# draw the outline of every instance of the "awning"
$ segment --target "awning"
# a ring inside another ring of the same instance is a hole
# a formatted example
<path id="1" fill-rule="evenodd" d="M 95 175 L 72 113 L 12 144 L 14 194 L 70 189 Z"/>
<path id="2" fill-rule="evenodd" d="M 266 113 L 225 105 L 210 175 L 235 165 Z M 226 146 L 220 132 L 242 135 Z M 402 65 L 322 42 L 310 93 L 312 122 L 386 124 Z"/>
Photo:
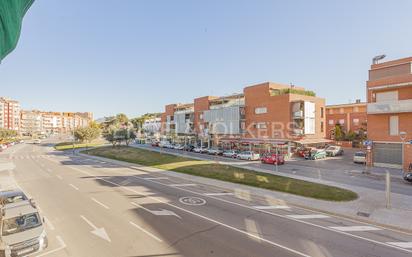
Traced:
<path id="1" fill-rule="evenodd" d="M 0 62 L 12 51 L 14 50 L 17 44 L 20 34 L 22 22 L 23 17 L 34 1 L 35 0 L 1 0 L 0 3 Z"/>
<path id="2" fill-rule="evenodd" d="M 304 145 L 314 144 L 325 143 L 329 143 L 334 141 L 332 140 L 326 139 L 322 139 L 322 138 L 320 139 L 304 139 L 296 141 L 293 141 L 293 142 Z"/>

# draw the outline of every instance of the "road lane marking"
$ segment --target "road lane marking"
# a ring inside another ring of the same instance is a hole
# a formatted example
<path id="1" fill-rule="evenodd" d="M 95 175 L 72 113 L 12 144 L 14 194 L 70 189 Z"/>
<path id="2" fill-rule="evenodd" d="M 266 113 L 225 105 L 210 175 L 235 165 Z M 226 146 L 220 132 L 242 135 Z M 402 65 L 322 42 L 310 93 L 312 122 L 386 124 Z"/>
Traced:
<path id="1" fill-rule="evenodd" d="M 142 179 L 149 180 L 165 180 L 170 178 L 166 177 L 146 177 L 148 178 L 144 178 Z"/>
<path id="2" fill-rule="evenodd" d="M 348 232 L 368 231 L 372 231 L 383 230 L 381 229 L 376 227 L 368 226 L 339 226 L 337 227 L 328 227 L 335 230 L 336 230 Z"/>
<path id="3" fill-rule="evenodd" d="M 63 179 L 60 175 L 56 175 L 57 178 L 61 180 L 63 180 Z"/>
<path id="4" fill-rule="evenodd" d="M 408 249 L 412 249 L 412 242 L 386 242 L 389 244 L 404 248 Z"/>
<path id="5" fill-rule="evenodd" d="M 49 168 L 46 169 L 46 170 L 51 173 L 53 171 Z"/>
<path id="6" fill-rule="evenodd" d="M 106 209 L 111 209 L 109 207 L 99 201 L 92 197 L 91 200 L 95 202 L 100 205 Z"/>
<path id="7" fill-rule="evenodd" d="M 285 216 L 290 217 L 296 219 L 315 219 L 330 218 L 329 216 L 320 214 L 311 214 L 309 215 L 287 215 Z"/>
<path id="8" fill-rule="evenodd" d="M 163 209 L 159 210 L 151 210 L 140 205 L 134 202 L 131 202 L 131 204 L 139 208 L 141 208 L 146 211 L 154 215 L 159 216 L 174 216 L 180 219 L 182 219 L 181 217 L 174 212 L 172 211 Z"/>
<path id="9" fill-rule="evenodd" d="M 90 231 L 90 232 L 95 235 L 106 241 L 111 242 L 111 240 L 106 231 L 103 227 L 99 228 L 96 226 L 89 220 L 84 216 L 82 215 L 79 216 L 94 230 Z"/>
<path id="10" fill-rule="evenodd" d="M 154 239 L 160 242 L 164 242 L 162 240 L 150 232 L 146 230 L 138 225 L 131 221 L 128 222 L 131 224 L 131 225 L 145 233 Z"/>
<path id="11" fill-rule="evenodd" d="M 279 209 L 290 209 L 290 207 L 285 205 L 271 205 L 269 206 L 253 206 L 253 208 L 260 210 L 264 210 Z"/>
<path id="12" fill-rule="evenodd" d="M 197 184 L 192 184 L 186 183 L 188 184 L 181 183 L 183 184 L 171 184 L 167 186 L 176 187 L 186 187 L 193 186 L 197 186 Z"/>
<path id="13" fill-rule="evenodd" d="M 219 193 L 206 193 L 203 195 L 210 196 L 221 196 L 230 195 L 234 195 L 234 193 L 226 192 L 221 192 Z"/>
<path id="14" fill-rule="evenodd" d="M 79 188 L 73 185 L 74 184 L 69 184 L 72 188 L 78 191 L 79 191 Z"/>
<path id="15" fill-rule="evenodd" d="M 152 196 L 150 194 L 137 191 L 131 188 L 125 187 L 113 182 L 103 178 L 96 176 L 89 172 L 80 169 L 76 167 L 67 166 L 74 170 L 76 170 L 82 173 L 95 178 L 96 179 L 104 181 L 110 184 L 115 185 L 128 191 L 144 196 L 148 198 L 164 204 L 175 208 L 182 211 L 198 217 L 208 221 L 222 226 L 226 228 L 247 236 L 256 238 L 273 246 L 277 247 L 304 257 L 311 257 L 311 256 L 285 246 L 249 233 L 242 230 L 218 221 L 202 215 L 185 209 Z M 154 182 L 156 181 L 151 181 Z M 163 183 L 158 183 L 161 184 Z"/>
<path id="16" fill-rule="evenodd" d="M 36 256 L 36 257 L 40 257 L 48 255 L 54 253 L 63 249 L 66 248 L 66 245 L 62 238 L 60 236 L 56 236 L 57 241 L 58 241 L 60 246 L 58 248 L 45 252 L 41 253 L 43 254 L 37 255 Z"/>

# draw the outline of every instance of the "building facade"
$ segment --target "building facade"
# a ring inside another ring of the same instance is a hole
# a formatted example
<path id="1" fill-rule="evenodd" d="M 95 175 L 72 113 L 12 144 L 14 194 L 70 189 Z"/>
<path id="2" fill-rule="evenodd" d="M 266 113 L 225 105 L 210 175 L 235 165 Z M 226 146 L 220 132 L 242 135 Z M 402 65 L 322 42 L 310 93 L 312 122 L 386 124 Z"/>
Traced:
<path id="1" fill-rule="evenodd" d="M 371 65 L 369 72 L 369 79 L 366 84 L 367 86 L 367 100 L 368 138 L 373 142 L 371 152 L 371 162 L 377 166 L 386 166 L 407 169 L 412 160 L 412 149 L 410 143 L 412 139 L 412 57 L 405 58 Z"/>
<path id="2" fill-rule="evenodd" d="M 0 97 L 0 128 L 19 131 L 20 126 L 20 105 L 18 101 L 6 98 Z"/>
<path id="3" fill-rule="evenodd" d="M 326 105 L 326 138 L 331 139 L 335 139 L 334 133 L 336 125 L 340 125 L 341 128 L 344 133 L 353 132 L 357 134 L 364 133 L 366 134 L 367 126 L 367 114 L 366 112 L 367 104 L 361 102 L 358 100 L 354 103 L 334 105 Z"/>
<path id="4" fill-rule="evenodd" d="M 290 152 L 291 148 L 298 145 L 319 144 L 325 143 L 325 100 L 315 96 L 313 92 L 308 91 L 303 88 L 287 85 L 266 82 L 244 88 L 242 93 L 219 97 L 213 96 L 205 96 L 194 99 L 193 103 L 185 104 L 172 104 L 165 106 L 165 111 L 162 115 L 162 127 L 161 131 L 165 138 L 182 143 L 187 142 L 210 147 L 217 146 L 228 148 L 234 147 L 248 149 L 258 149 L 267 150 L 267 148 L 282 146 Z"/>

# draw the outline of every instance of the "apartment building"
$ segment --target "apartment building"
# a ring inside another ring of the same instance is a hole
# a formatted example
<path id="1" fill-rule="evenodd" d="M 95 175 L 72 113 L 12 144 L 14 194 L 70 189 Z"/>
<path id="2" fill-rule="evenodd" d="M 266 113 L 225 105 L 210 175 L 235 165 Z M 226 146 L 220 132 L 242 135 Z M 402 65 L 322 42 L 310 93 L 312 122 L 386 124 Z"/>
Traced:
<path id="1" fill-rule="evenodd" d="M 371 162 L 377 166 L 385 166 L 403 168 L 405 171 L 411 162 L 412 164 L 412 149 L 410 141 L 412 140 L 412 57 L 372 64 L 369 71 L 369 79 L 366 84 L 367 92 L 367 115 L 368 123 L 367 127 L 368 133 L 368 138 L 373 142 L 371 153 Z"/>
<path id="2" fill-rule="evenodd" d="M 185 142 L 193 142 L 199 145 L 233 147 L 248 149 L 259 149 L 266 150 L 271 147 L 283 147 L 289 154 L 293 147 L 300 145 L 321 144 L 329 141 L 325 139 L 325 100 L 315 96 L 313 92 L 308 91 L 303 88 L 289 85 L 268 82 L 246 87 L 242 93 L 219 97 L 213 96 L 207 96 L 196 98 L 192 104 L 173 104 L 165 106 L 165 111 L 162 115 L 162 133 L 166 136 L 178 141 L 183 137 Z"/>
<path id="3" fill-rule="evenodd" d="M 335 128 L 339 124 L 344 133 L 347 133 L 351 131 L 357 134 L 362 133 L 362 132 L 366 134 L 367 124 L 367 116 L 366 109 L 367 104 L 358 100 L 354 103 L 333 105 L 326 105 L 326 138 L 331 139 L 335 139 L 334 134 Z"/>
<path id="4" fill-rule="evenodd" d="M 18 101 L 14 100 L 8 98 L 0 97 L 0 128 L 2 128 L 12 130 L 19 130 L 20 124 L 20 105 Z"/>
<path id="5" fill-rule="evenodd" d="M 159 117 L 155 117 L 144 120 L 144 121 L 142 125 L 142 129 L 145 136 L 151 136 L 157 138 L 161 137 L 160 136 L 161 124 L 161 118 Z"/>
<path id="6" fill-rule="evenodd" d="M 83 113 L 65 112 L 46 112 L 35 110 L 31 110 L 29 111 L 25 110 L 21 112 L 21 127 L 20 129 L 22 134 L 55 134 L 68 133 L 79 127 L 86 127 L 93 119 L 93 115 L 88 112 Z"/>

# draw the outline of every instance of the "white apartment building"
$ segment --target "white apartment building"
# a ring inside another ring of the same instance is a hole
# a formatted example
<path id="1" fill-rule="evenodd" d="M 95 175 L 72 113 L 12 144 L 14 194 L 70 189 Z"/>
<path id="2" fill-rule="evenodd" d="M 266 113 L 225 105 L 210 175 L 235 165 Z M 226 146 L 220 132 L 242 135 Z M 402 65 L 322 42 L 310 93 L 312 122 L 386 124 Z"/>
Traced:
<path id="1" fill-rule="evenodd" d="M 20 105 L 18 101 L 6 98 L 0 97 L 0 128 L 2 128 L 12 130 L 19 130 L 20 126 Z"/>

